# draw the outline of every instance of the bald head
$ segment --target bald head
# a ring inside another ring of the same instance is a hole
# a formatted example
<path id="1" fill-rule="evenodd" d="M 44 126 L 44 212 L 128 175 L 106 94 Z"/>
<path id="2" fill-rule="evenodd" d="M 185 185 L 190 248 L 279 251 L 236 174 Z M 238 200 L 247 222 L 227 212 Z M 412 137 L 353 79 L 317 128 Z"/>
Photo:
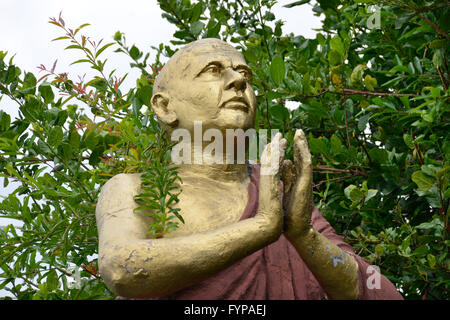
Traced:
<path id="1" fill-rule="evenodd" d="M 205 38 L 190 43 L 178 50 L 164 66 L 158 75 L 154 83 L 153 90 L 153 94 L 156 94 L 160 92 L 166 92 L 170 91 L 172 82 L 176 79 L 184 79 L 189 75 L 191 66 L 192 58 L 203 54 L 215 52 L 227 53 L 240 54 L 235 48 L 226 42 L 215 38 Z"/>
<path id="2" fill-rule="evenodd" d="M 250 128 L 253 124 L 256 103 L 256 99 L 251 84 L 251 70 L 246 63 L 242 54 L 226 42 L 216 39 L 203 39 L 188 44 L 175 53 L 160 72 L 154 84 L 151 105 L 154 112 L 163 128 L 170 133 L 175 129 L 182 128 L 193 132 L 194 122 L 201 122 L 204 129 L 213 128 L 224 130 L 228 128 Z"/>

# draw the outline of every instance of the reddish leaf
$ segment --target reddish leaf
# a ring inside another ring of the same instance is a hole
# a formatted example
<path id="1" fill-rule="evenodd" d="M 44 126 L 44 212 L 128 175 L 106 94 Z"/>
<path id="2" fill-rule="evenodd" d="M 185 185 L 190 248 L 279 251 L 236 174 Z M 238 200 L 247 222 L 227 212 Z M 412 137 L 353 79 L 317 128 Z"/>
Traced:
<path id="1" fill-rule="evenodd" d="M 66 36 L 60 36 L 62 37 L 58 37 L 54 39 L 51 40 L 54 41 L 66 39 L 70 39 L 70 37 Z"/>
<path id="2" fill-rule="evenodd" d="M 54 73 L 55 68 L 57 63 L 57 58 L 54 63 L 50 72 L 53 73 Z"/>
<path id="3" fill-rule="evenodd" d="M 64 19 L 63 21 L 61 14 L 62 16 L 62 10 L 59 15 L 59 19 L 58 19 L 61 25 L 64 26 L 65 26 L 65 24 Z"/>
<path id="4" fill-rule="evenodd" d="M 73 35 L 76 35 L 79 31 L 80 30 L 85 27 L 91 25 L 88 23 L 84 23 L 86 24 L 83 24 L 76 29 Z"/>
<path id="5" fill-rule="evenodd" d="M 39 79 L 38 80 L 37 82 L 39 82 L 45 78 L 51 75 L 49 74 L 47 74 L 43 76 Z"/>

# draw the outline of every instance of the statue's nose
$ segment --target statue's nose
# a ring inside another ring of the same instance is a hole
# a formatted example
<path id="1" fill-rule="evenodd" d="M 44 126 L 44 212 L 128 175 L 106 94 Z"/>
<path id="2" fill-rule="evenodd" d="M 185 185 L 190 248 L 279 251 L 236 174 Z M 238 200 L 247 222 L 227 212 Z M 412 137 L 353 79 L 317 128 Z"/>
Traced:
<path id="1" fill-rule="evenodd" d="M 227 69 L 226 72 L 225 89 L 229 89 L 234 88 L 235 90 L 244 91 L 246 88 L 246 80 L 244 76 L 241 73 L 231 69 Z"/>

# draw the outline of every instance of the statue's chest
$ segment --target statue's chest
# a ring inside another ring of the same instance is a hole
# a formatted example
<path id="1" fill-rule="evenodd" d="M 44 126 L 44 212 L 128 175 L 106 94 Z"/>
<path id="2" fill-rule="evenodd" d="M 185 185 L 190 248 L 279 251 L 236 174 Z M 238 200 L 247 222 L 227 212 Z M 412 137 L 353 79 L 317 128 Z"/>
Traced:
<path id="1" fill-rule="evenodd" d="M 232 186 L 217 186 L 211 187 L 201 186 L 184 186 L 182 192 L 179 197 L 180 201 L 177 206 L 180 208 L 180 213 L 185 221 L 185 224 L 180 223 L 178 229 L 170 234 L 170 236 L 177 236 L 212 230 L 239 221 L 247 204 L 248 198 L 248 192 L 246 188 L 240 185 Z"/>

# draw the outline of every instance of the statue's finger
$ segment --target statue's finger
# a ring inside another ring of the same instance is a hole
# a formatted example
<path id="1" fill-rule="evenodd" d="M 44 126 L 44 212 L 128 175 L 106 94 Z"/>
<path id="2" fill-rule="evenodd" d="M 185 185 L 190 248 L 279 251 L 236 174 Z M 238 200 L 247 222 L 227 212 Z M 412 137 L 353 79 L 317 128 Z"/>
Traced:
<path id="1" fill-rule="evenodd" d="M 294 166 L 291 160 L 285 160 L 283 161 L 282 170 L 282 178 L 284 185 L 284 190 L 285 194 L 289 193 L 292 187 L 296 180 L 297 176 L 297 174 Z"/>
<path id="2" fill-rule="evenodd" d="M 287 145 L 287 140 L 283 138 L 279 141 L 279 167 L 281 170 L 284 161 L 285 153 Z"/>
<path id="3" fill-rule="evenodd" d="M 292 200 L 289 204 L 289 208 L 302 207 L 305 200 L 305 195 L 311 193 L 312 181 L 312 168 L 311 155 L 308 146 L 306 137 L 302 130 L 297 130 L 294 139 L 294 154 L 295 168 L 297 171 L 298 176 L 296 181 L 291 192 L 291 196 Z"/>
<path id="4" fill-rule="evenodd" d="M 296 181 L 297 175 L 296 170 L 291 160 L 285 160 L 283 161 L 282 170 L 282 179 L 284 184 L 284 188 L 283 207 L 287 208 L 290 201 L 291 195 L 291 191 Z"/>
<path id="5" fill-rule="evenodd" d="M 271 144 L 269 143 L 265 145 L 263 151 L 261 155 L 261 165 L 264 166 L 268 163 L 271 155 Z"/>
<path id="6" fill-rule="evenodd" d="M 294 161 L 298 176 L 300 174 L 302 167 L 302 161 L 303 163 L 301 148 L 301 142 L 305 140 L 306 140 L 305 134 L 304 134 L 303 130 L 299 129 L 297 129 L 294 136 Z"/>
<path id="7" fill-rule="evenodd" d="M 296 144 L 297 150 L 297 151 L 300 155 L 299 159 L 301 163 L 300 166 L 302 176 L 308 175 L 306 176 L 308 176 L 312 174 L 312 162 L 311 155 L 306 137 L 302 130 L 302 134 L 300 134 Z"/>

